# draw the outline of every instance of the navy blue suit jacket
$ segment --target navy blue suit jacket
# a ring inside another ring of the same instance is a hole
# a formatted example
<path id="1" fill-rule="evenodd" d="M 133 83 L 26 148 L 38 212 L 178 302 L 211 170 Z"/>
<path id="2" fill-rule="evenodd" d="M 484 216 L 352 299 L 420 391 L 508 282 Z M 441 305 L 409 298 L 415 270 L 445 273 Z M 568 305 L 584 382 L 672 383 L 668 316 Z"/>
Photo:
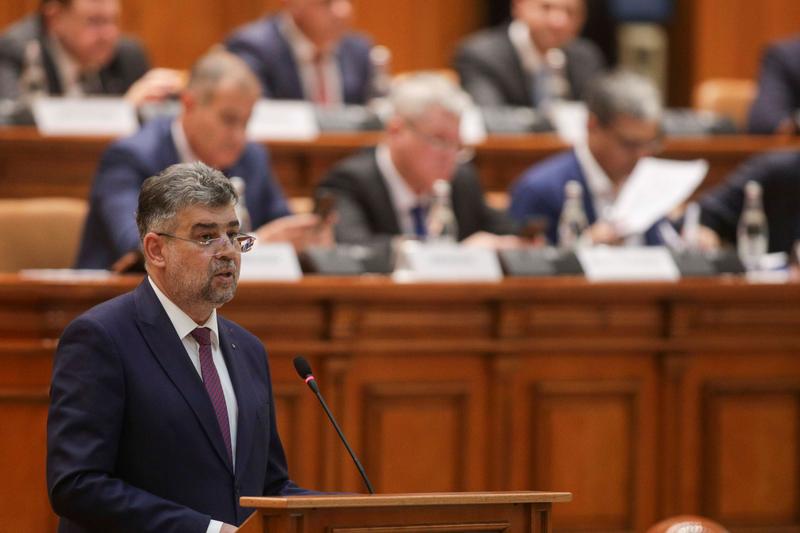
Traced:
<path id="1" fill-rule="evenodd" d="M 782 121 L 791 117 L 800 107 L 800 37 L 795 37 L 774 44 L 767 49 L 762 58 L 758 92 L 750 111 L 748 128 L 751 133 L 760 133 L 769 134 L 773 133 Z"/>
<path id="2" fill-rule="evenodd" d="M 547 237 L 551 244 L 558 245 L 558 225 L 565 197 L 564 190 L 567 182 L 573 180 L 579 182 L 583 189 L 583 202 L 587 220 L 590 225 L 596 222 L 597 218 L 590 190 L 574 150 L 571 150 L 551 157 L 529 168 L 511 188 L 509 213 L 514 220 L 523 225 L 526 221 L 537 218 L 544 218 L 547 222 Z M 664 243 L 654 225 L 645 234 L 645 242 L 649 245 L 659 245 Z"/>
<path id="3" fill-rule="evenodd" d="M 302 100 L 307 98 L 303 91 L 300 75 L 295 59 L 289 44 L 279 29 L 280 17 L 266 17 L 250 23 L 234 31 L 226 41 L 226 48 L 246 61 L 262 83 L 265 98 Z M 342 38 L 335 52 L 338 60 L 343 84 L 342 91 L 344 102 L 348 104 L 365 104 L 369 97 L 372 69 L 369 57 L 371 42 L 363 35 L 351 33 Z"/>
<path id="4" fill-rule="evenodd" d="M 167 167 L 180 162 L 171 131 L 171 119 L 159 118 L 146 123 L 140 131 L 130 137 L 115 142 L 103 153 L 90 194 L 90 206 L 82 237 L 76 267 L 106 269 L 124 254 L 139 248 L 139 237 L 135 217 L 140 188 L 145 179 L 160 172 Z M 284 195 L 270 171 L 269 157 L 261 145 L 248 143 L 238 161 L 229 168 L 221 170 L 228 176 L 240 176 L 246 182 L 245 201 L 254 229 L 274 219 L 290 214 Z"/>
<path id="5" fill-rule="evenodd" d="M 791 254 L 794 242 L 800 239 L 800 151 L 781 151 L 757 156 L 750 159 L 738 168 L 725 182 L 702 197 L 700 201 L 701 209 L 701 223 L 717 232 L 724 241 L 735 243 L 737 227 L 744 201 L 744 188 L 746 183 L 752 180 L 758 182 L 762 187 L 762 201 L 767 220 L 769 232 L 769 252 L 783 251 Z"/>
<path id="6" fill-rule="evenodd" d="M 218 316 L 220 343 L 238 402 L 238 419 L 235 474 L 227 456 L 213 407 L 196 369 L 147 279 L 134 291 L 98 305 L 73 321 L 64 331 L 55 356 L 47 430 L 47 480 L 52 506 L 61 517 L 59 533 L 118 532 L 204 532 L 211 518 L 239 525 L 251 511 L 238 506 L 239 496 L 284 495 L 306 493 L 288 478 L 284 452 L 277 432 L 270 373 L 262 342 L 239 326 Z"/>

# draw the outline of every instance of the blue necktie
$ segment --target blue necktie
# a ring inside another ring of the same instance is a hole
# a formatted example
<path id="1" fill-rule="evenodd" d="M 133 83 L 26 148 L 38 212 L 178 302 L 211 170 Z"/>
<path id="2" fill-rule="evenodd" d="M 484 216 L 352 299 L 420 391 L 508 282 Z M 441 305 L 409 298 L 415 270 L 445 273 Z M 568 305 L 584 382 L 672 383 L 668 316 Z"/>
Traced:
<path id="1" fill-rule="evenodd" d="M 421 239 L 425 238 L 427 235 L 427 231 L 425 221 L 425 208 L 421 205 L 416 205 L 410 209 L 410 214 L 411 214 L 414 226 L 414 232 L 417 237 Z"/>

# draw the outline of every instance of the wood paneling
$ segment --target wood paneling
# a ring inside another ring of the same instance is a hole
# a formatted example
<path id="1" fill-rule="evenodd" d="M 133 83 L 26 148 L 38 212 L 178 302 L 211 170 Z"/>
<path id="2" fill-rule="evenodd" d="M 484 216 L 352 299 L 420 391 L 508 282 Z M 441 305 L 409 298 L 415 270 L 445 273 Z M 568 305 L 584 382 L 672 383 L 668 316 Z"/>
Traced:
<path id="1" fill-rule="evenodd" d="M 503 490 L 511 489 L 573 491 L 574 502 L 556 507 L 553 522 L 555 532 L 641 532 L 662 517 L 682 513 L 705 514 L 722 522 L 734 533 L 786 533 L 800 526 L 800 285 L 752 285 L 732 279 L 685 280 L 679 283 L 595 284 L 573 278 L 508 279 L 496 284 L 396 284 L 382 278 L 310 278 L 297 283 L 242 283 L 236 298 L 222 310 L 265 340 L 269 352 L 279 426 L 293 478 L 305 486 L 336 491 L 364 491 L 361 480 L 314 397 L 293 371 L 291 358 L 299 353 L 308 357 L 327 400 L 379 492 Z M 47 390 L 55 341 L 64 325 L 82 310 L 136 286 L 136 277 L 114 277 L 103 281 L 47 282 L 0 275 L 0 467 L 9 481 L 0 492 L 0 517 L 15 530 L 53 531 L 54 521 L 44 489 L 44 426 Z"/>
<path id="2" fill-rule="evenodd" d="M 87 198 L 99 158 L 112 139 L 105 137 L 42 137 L 33 128 L 0 128 L 0 197 L 21 198 L 48 196 Z M 296 197 L 311 196 L 316 185 L 333 164 L 367 146 L 377 143 L 381 136 L 374 133 L 326 134 L 311 142 L 270 142 L 265 144 L 269 149 L 274 172 L 287 195 Z M 742 162 L 758 153 L 782 149 L 800 149 L 800 141 L 793 138 L 765 136 L 714 136 L 689 138 L 669 138 L 661 157 L 689 160 L 703 158 L 709 160 L 710 172 L 698 189 L 696 195 L 721 182 Z M 568 148 L 554 135 L 533 135 L 493 136 L 477 147 L 475 161 L 485 191 L 504 192 L 531 165 Z"/>

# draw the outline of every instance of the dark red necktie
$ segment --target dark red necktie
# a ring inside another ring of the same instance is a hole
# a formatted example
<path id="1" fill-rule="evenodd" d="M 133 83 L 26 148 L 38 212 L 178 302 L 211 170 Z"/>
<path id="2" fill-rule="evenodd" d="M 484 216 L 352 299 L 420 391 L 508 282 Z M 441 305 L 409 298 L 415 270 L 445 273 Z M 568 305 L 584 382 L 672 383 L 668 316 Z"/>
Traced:
<path id="1" fill-rule="evenodd" d="M 232 464 L 232 450 L 229 419 L 225 399 L 218 372 L 213 362 L 210 337 L 211 329 L 204 327 L 198 327 L 190 333 L 199 344 L 199 355 L 202 379 L 213 406 L 231 464 Z"/>

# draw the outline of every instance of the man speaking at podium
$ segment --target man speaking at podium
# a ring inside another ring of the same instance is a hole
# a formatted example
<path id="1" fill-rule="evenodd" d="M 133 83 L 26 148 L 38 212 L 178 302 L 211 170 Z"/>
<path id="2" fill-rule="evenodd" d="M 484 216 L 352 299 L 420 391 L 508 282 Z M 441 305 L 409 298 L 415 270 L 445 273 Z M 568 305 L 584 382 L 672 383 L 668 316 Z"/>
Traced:
<path id="1" fill-rule="evenodd" d="M 136 215 L 148 277 L 133 291 L 95 307 L 73 321 L 64 331 L 55 356 L 47 430 L 47 481 L 52 507 L 61 518 L 60 533 L 117 532 L 232 532 L 250 513 L 238 505 L 240 496 L 307 494 L 289 479 L 283 450 L 277 431 L 269 368 L 264 347 L 254 335 L 217 315 L 216 309 L 234 298 L 242 254 L 252 246 L 252 237 L 241 234 L 235 211 L 236 193 L 225 175 L 200 163 L 175 165 L 143 183 Z"/>

